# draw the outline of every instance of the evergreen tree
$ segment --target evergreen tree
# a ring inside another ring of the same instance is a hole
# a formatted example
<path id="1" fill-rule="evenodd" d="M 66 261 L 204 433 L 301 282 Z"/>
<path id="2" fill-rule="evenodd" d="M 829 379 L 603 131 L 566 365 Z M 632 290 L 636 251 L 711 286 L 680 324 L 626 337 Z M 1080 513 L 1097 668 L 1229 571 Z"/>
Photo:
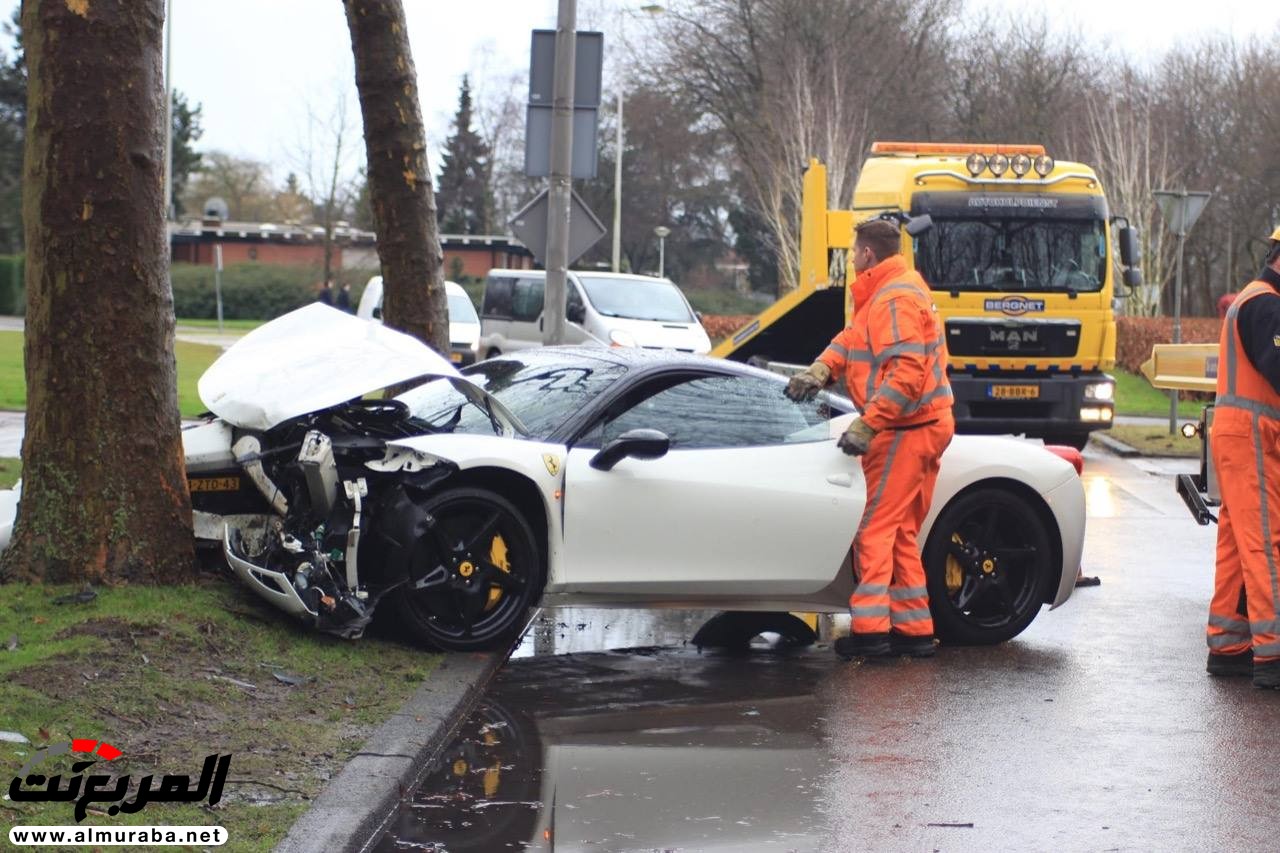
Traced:
<path id="1" fill-rule="evenodd" d="M 0 253 L 20 253 L 23 248 L 21 185 L 22 180 L 26 117 L 27 71 L 19 15 L 21 10 L 15 10 L 12 19 L 4 25 L 4 32 L 14 40 L 11 55 L 0 58 Z"/>
<path id="2" fill-rule="evenodd" d="M 491 153 L 487 144 L 472 128 L 472 104 L 469 80 L 465 75 L 461 87 L 458 110 L 453 123 L 453 134 L 448 138 L 443 156 L 437 194 L 438 218 L 442 232 L 457 234 L 487 234 L 491 228 Z"/>
<path id="3" fill-rule="evenodd" d="M 177 214 L 181 215 L 184 211 L 181 200 L 184 194 L 189 176 L 194 171 L 199 171 L 203 165 L 202 154 L 193 148 L 193 143 L 202 136 L 203 130 L 200 123 L 201 113 L 201 104 L 196 104 L 193 108 L 182 93 L 175 89 L 172 93 L 172 203 Z"/>

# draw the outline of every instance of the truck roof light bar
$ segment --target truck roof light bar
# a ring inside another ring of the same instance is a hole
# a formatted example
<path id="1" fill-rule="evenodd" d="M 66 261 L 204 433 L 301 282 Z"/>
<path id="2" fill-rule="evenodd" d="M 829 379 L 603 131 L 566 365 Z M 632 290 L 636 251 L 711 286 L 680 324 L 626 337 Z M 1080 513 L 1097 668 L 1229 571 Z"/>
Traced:
<path id="1" fill-rule="evenodd" d="M 1023 154 L 1032 157 L 1044 156 L 1046 152 L 1043 145 L 1035 144 L 983 144 L 961 143 L 930 143 L 882 141 L 872 143 L 871 154 L 959 155 L 978 154 L 1002 154 L 1008 156 Z"/>

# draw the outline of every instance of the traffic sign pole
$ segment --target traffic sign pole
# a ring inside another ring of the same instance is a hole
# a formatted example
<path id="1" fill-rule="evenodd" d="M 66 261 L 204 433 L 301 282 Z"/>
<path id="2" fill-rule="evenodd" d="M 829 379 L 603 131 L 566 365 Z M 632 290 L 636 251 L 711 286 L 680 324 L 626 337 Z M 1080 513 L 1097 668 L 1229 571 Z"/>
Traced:
<path id="1" fill-rule="evenodd" d="M 551 172 L 549 184 L 549 214 L 547 232 L 547 264 L 543 314 L 543 344 L 550 345 L 563 343 L 565 330 L 566 290 L 571 199 L 572 138 L 574 103 L 576 0 L 559 0 L 556 39 L 551 140 Z"/>

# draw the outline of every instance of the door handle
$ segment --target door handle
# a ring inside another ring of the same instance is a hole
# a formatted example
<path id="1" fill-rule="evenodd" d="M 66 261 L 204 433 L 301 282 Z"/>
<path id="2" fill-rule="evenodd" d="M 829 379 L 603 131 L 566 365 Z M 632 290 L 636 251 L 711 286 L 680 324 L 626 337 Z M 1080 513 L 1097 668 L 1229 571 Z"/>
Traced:
<path id="1" fill-rule="evenodd" d="M 852 486 L 852 476 L 847 473 L 838 473 L 836 474 L 831 474 L 826 477 L 827 482 L 833 485 L 849 488 Z"/>
<path id="2" fill-rule="evenodd" d="M 543 316 L 539 316 L 539 330 L 540 332 L 544 330 L 543 323 L 544 325 L 544 320 Z"/>

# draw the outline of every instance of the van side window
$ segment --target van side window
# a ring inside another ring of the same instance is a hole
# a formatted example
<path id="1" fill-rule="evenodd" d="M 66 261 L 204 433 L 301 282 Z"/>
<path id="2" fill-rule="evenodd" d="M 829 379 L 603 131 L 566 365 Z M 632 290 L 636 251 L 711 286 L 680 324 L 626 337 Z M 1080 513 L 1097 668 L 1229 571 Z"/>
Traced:
<path id="1" fill-rule="evenodd" d="M 486 282 L 483 300 L 483 316 L 504 319 L 511 317 L 514 279 L 507 277 L 490 276 Z"/>
<path id="2" fill-rule="evenodd" d="M 512 320 L 528 322 L 536 320 L 542 311 L 544 299 L 544 279 L 521 278 L 516 281 L 512 295 L 510 316 Z"/>

